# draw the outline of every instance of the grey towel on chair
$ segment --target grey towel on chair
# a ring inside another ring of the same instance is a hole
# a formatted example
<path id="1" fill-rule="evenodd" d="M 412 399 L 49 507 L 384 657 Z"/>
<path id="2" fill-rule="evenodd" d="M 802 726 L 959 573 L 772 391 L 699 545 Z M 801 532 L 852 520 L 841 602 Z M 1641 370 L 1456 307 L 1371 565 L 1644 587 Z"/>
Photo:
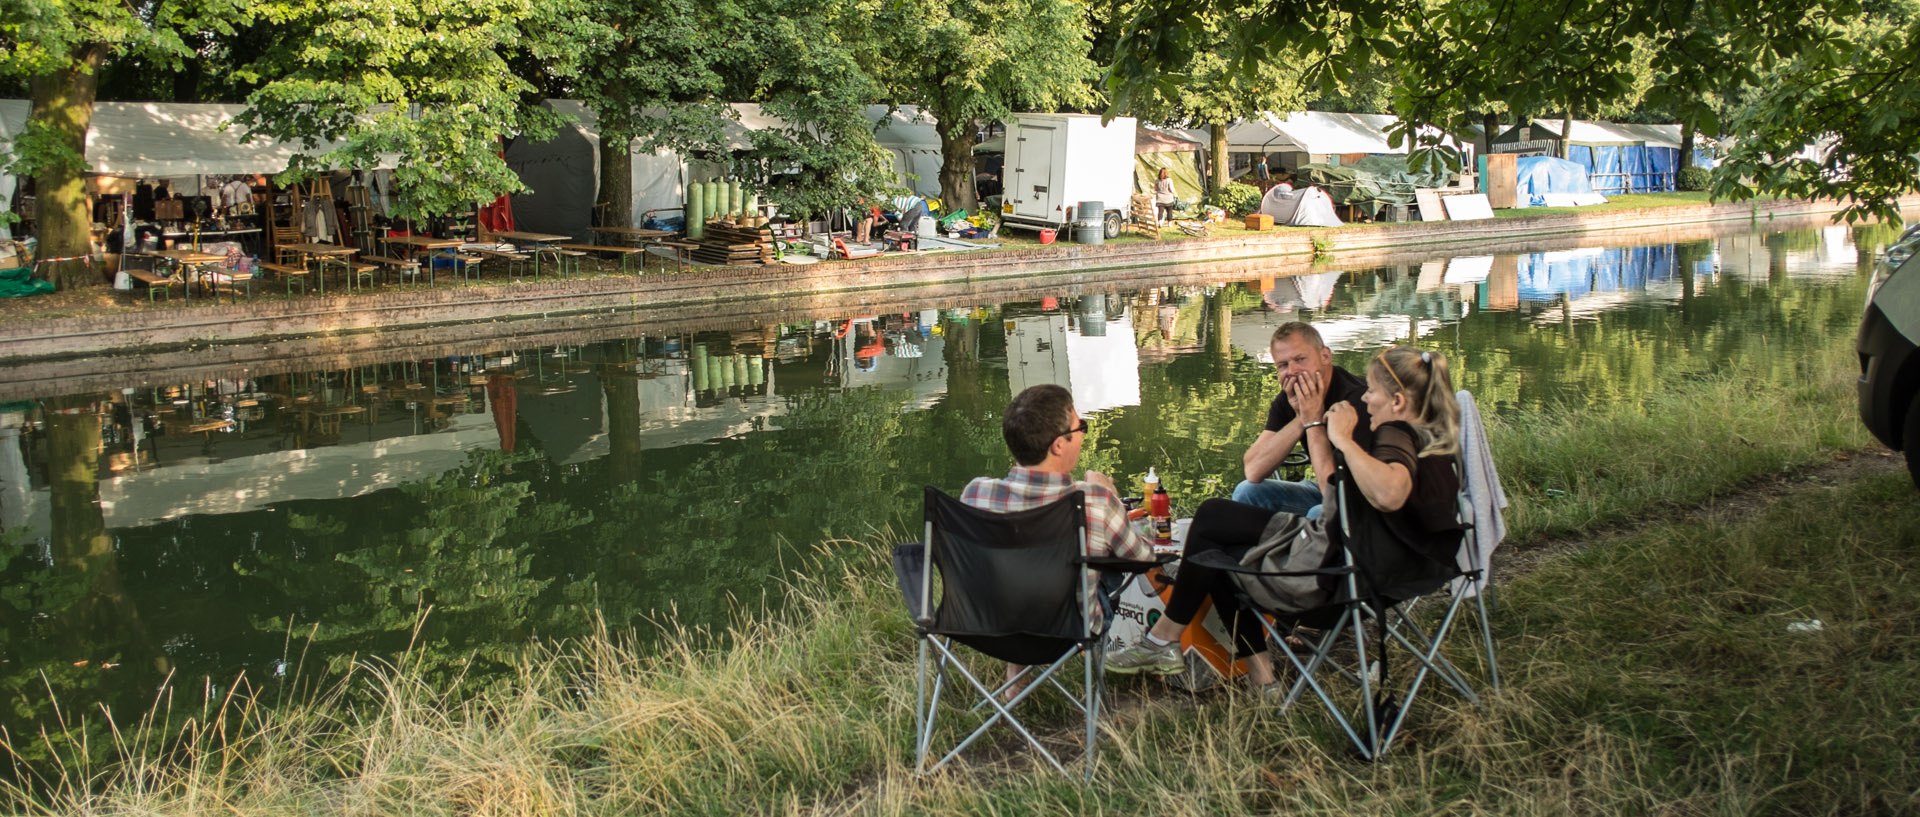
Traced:
<path id="1" fill-rule="evenodd" d="M 1463 389 L 1455 393 L 1461 412 L 1460 460 L 1464 470 L 1463 486 L 1473 526 L 1471 544 L 1475 552 L 1462 547 L 1459 563 L 1462 570 L 1470 570 L 1473 556 L 1477 554 L 1481 566 L 1490 567 L 1492 553 L 1506 533 L 1502 509 L 1508 506 L 1508 500 L 1500 483 L 1479 410 L 1471 394 Z M 1478 588 L 1467 588 L 1463 578 L 1456 581 L 1454 591 L 1472 595 Z"/>

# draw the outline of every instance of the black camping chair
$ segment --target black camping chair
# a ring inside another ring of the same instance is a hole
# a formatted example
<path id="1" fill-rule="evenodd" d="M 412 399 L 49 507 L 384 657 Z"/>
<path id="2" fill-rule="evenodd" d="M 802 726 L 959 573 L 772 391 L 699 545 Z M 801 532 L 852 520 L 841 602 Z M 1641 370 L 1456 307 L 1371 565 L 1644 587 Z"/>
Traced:
<path id="1" fill-rule="evenodd" d="M 1417 575 L 1386 575 L 1377 566 L 1393 557 L 1376 551 L 1383 544 L 1354 537 L 1350 525 L 1348 480 L 1339 479 L 1332 511 L 1340 523 L 1331 533 L 1338 562 L 1319 569 L 1290 572 L 1265 572 L 1243 565 L 1220 550 L 1196 554 L 1195 563 L 1230 572 L 1241 587 L 1271 578 L 1316 576 L 1334 587 L 1332 602 L 1304 613 L 1269 609 L 1244 592 L 1239 596 L 1248 607 L 1268 615 L 1259 617 L 1272 642 L 1296 670 L 1295 682 L 1280 706 L 1289 706 L 1310 690 L 1351 741 L 1359 756 L 1370 761 L 1382 758 L 1405 723 L 1406 716 L 1429 677 L 1439 677 L 1471 705 L 1481 702 L 1463 671 L 1440 651 L 1469 596 L 1456 590 L 1438 604 L 1428 603 L 1438 591 L 1451 587 L 1484 587 L 1485 571 L 1479 565 L 1468 571 L 1451 564 L 1427 563 Z M 1320 674 L 1324 671 L 1349 683 L 1359 691 L 1358 715 L 1352 717 Z M 1285 638 L 1298 625 L 1321 630 L 1305 661 L 1288 647 Z M 1416 668 L 1402 685 L 1390 673 L 1389 651 L 1396 644 L 1412 658 Z M 1481 631 L 1487 640 L 1488 669 L 1492 673 L 1492 647 L 1482 594 L 1474 593 L 1481 615 Z M 1443 607 L 1437 623 L 1424 627 L 1414 611 L 1415 606 Z M 1354 657 L 1350 663 L 1333 655 L 1344 639 L 1351 639 Z M 1469 522 L 1459 521 L 1463 536 L 1471 534 Z M 1375 625 L 1369 638 L 1368 623 Z"/>
<path id="2" fill-rule="evenodd" d="M 971 507 L 930 486 L 925 489 L 925 540 L 896 546 L 893 557 L 900 589 L 919 642 L 916 753 L 916 769 L 924 774 L 940 769 L 994 725 L 1003 720 L 1059 772 L 1072 775 L 1012 713 L 1041 686 L 1057 687 L 1084 715 L 1086 735 L 1085 776 L 1091 780 L 1096 754 L 1095 738 L 1104 694 L 1104 627 L 1087 622 L 1083 602 L 1089 590 L 1087 568 L 1136 575 L 1160 563 L 1087 556 L 1085 496 L 1079 491 L 1038 509 L 1001 514 Z M 981 699 L 969 711 L 990 707 L 993 714 L 929 768 L 927 760 L 949 668 Z M 982 682 L 956 657 L 955 642 L 1002 661 L 1029 666 L 1024 674 L 994 686 Z M 1084 657 L 1084 682 L 1077 692 L 1062 684 L 1055 674 L 1076 655 Z M 1008 702 L 1000 699 L 1008 686 L 1026 680 L 1026 686 Z M 1108 604 L 1126 584 L 1123 580 L 1113 593 L 1100 596 Z"/>

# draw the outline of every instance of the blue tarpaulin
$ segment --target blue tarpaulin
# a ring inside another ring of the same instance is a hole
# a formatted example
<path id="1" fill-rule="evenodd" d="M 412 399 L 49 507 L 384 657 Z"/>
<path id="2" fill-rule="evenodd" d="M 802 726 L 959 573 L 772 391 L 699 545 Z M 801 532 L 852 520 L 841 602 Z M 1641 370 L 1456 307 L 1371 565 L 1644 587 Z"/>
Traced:
<path id="1" fill-rule="evenodd" d="M 1675 191 L 1680 150 L 1673 148 L 1632 145 L 1616 145 L 1596 146 L 1573 144 L 1568 149 L 1569 159 L 1588 168 L 1591 183 L 1595 191 L 1607 195 L 1627 193 L 1670 192 Z M 1696 150 L 1694 165 L 1709 169 L 1714 165 L 1710 151 Z"/>
<path id="2" fill-rule="evenodd" d="M 1550 193 L 1573 194 L 1596 192 L 1590 181 L 1587 168 L 1576 162 L 1547 156 L 1527 156 L 1516 159 L 1516 190 L 1518 202 L 1526 203 L 1534 196 Z"/>

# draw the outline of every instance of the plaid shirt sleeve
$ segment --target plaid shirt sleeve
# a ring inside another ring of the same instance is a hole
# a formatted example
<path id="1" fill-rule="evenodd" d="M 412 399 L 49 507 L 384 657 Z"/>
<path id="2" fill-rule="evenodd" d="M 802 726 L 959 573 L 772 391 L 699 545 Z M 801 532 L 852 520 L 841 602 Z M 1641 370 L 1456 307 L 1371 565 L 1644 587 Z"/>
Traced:
<path id="1" fill-rule="evenodd" d="M 1081 483 L 1080 487 L 1087 493 L 1087 505 L 1090 555 L 1110 555 L 1138 561 L 1146 561 L 1155 558 L 1151 546 L 1128 520 L 1126 508 L 1117 495 L 1102 486 L 1089 483 Z"/>

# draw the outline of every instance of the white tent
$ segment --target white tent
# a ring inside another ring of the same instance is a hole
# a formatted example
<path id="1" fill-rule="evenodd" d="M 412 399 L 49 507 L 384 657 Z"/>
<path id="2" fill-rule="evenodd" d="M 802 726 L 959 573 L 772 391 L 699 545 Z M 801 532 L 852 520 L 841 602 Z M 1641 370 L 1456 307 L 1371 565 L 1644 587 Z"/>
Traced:
<path id="1" fill-rule="evenodd" d="M 85 158 L 90 172 L 102 175 L 148 178 L 275 173 L 285 169 L 295 153 L 321 153 L 335 149 L 336 143 L 322 142 L 307 150 L 300 143 L 258 139 L 243 141 L 244 128 L 232 122 L 246 106 L 220 104 L 135 102 L 97 102 L 86 139 Z M 0 100 L 0 145 L 5 145 L 24 128 L 32 104 L 26 100 Z M 391 168 L 395 157 L 387 157 L 380 166 Z"/>
<path id="2" fill-rule="evenodd" d="M 1400 121 L 1396 116 L 1381 114 L 1357 114 L 1302 111 L 1283 114 L 1266 112 L 1231 126 L 1228 132 L 1228 153 L 1234 157 L 1229 169 L 1236 175 L 1251 167 L 1259 155 L 1265 154 L 1279 159 L 1273 168 L 1296 168 L 1302 164 L 1327 161 L 1334 156 L 1358 154 L 1406 154 L 1411 146 L 1405 142 L 1396 148 L 1390 144 L 1388 131 Z M 1442 144 L 1466 151 L 1471 151 L 1470 143 L 1462 143 L 1430 125 L 1420 128 L 1421 135 L 1438 136 Z M 1209 136 L 1203 128 L 1185 132 L 1194 138 L 1205 140 Z"/>
<path id="3" fill-rule="evenodd" d="M 579 101 L 549 99 L 543 104 L 570 120 L 552 139 L 538 144 L 516 139 L 505 152 L 508 164 L 532 190 L 514 197 L 516 224 L 530 230 L 570 235 L 585 241 L 593 204 L 598 201 L 601 141 L 598 115 Z M 684 162 L 677 153 L 665 150 L 643 153 L 638 139 L 631 141 L 631 206 L 636 222 L 652 209 L 676 209 L 684 204 Z"/>
<path id="4" fill-rule="evenodd" d="M 572 120 L 554 139 L 538 144 L 515 143 L 508 150 L 509 162 L 534 192 L 516 198 L 516 217 L 526 221 L 528 214 L 553 209 L 579 213 L 571 219 L 584 226 L 590 206 L 598 197 L 600 130 L 598 116 L 582 103 L 572 100 L 547 100 L 546 106 Z M 871 105 L 864 112 L 876 126 L 875 139 L 892 156 L 902 184 L 925 196 L 939 194 L 940 142 L 933 119 L 913 106 L 891 109 L 883 105 Z M 725 170 L 664 149 L 642 154 L 638 139 L 632 141 L 632 210 L 637 221 L 650 210 L 676 210 L 684 205 L 687 179 L 720 175 Z M 750 150 L 752 132 L 784 128 L 787 123 L 753 103 L 734 103 L 730 106 L 736 118 L 729 117 L 721 126 L 727 150 Z M 570 228 L 553 231 L 574 235 Z M 919 176 L 917 180 L 907 179 L 909 173 Z M 591 185 L 578 181 L 590 177 Z"/>
<path id="5" fill-rule="evenodd" d="M 0 99 L 0 158 L 10 155 L 13 141 L 23 130 L 30 111 L 30 103 L 24 100 Z M 17 185 L 17 178 L 0 167 L 0 214 L 10 211 L 12 197 Z M 0 238 L 11 238 L 11 232 L 6 220 L 0 218 Z"/>
<path id="6" fill-rule="evenodd" d="M 1268 190 L 1262 200 L 1259 212 L 1273 217 L 1276 225 L 1335 227 L 1343 224 L 1335 212 L 1333 204 L 1328 194 L 1316 187 L 1309 186 L 1294 190 L 1287 190 L 1285 185 L 1276 185 Z"/>
<path id="7" fill-rule="evenodd" d="M 891 156 L 901 185 L 922 196 L 939 197 L 940 191 L 939 172 L 944 161 L 940 137 L 936 128 L 937 122 L 931 115 L 909 105 L 893 109 L 885 105 L 871 105 L 866 108 L 866 117 L 876 124 L 875 139 Z"/>

